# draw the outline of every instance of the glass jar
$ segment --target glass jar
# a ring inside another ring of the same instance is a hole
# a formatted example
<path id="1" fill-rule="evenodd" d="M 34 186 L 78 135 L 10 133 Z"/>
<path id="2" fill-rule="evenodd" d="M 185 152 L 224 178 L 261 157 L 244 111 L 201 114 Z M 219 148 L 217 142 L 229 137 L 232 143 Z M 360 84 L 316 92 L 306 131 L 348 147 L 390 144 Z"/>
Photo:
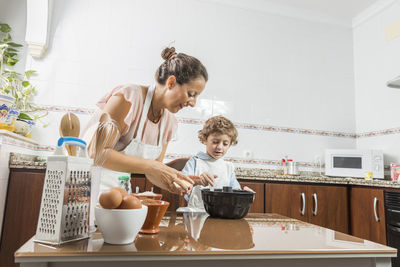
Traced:
<path id="1" fill-rule="evenodd" d="M 118 178 L 119 182 L 119 186 L 124 189 L 129 193 L 127 194 L 131 194 L 132 193 L 130 181 L 130 176 L 119 176 Z"/>

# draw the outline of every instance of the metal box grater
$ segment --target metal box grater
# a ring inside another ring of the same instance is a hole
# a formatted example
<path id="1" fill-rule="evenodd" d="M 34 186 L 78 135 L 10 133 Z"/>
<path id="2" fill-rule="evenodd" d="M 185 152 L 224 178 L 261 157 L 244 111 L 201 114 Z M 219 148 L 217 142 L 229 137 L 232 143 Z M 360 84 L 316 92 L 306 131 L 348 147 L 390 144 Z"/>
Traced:
<path id="1" fill-rule="evenodd" d="M 89 237 L 89 219 L 91 188 L 91 168 L 93 161 L 86 157 L 86 149 L 79 157 L 63 155 L 65 150 L 59 144 L 54 155 L 48 156 L 46 173 L 41 202 L 40 211 L 36 233 L 34 240 L 38 242 L 55 245 L 64 243 Z M 81 146 L 81 151 L 86 148 L 86 143 L 78 138 L 85 146 Z M 63 140 L 60 143 L 72 144 L 76 143 Z"/>

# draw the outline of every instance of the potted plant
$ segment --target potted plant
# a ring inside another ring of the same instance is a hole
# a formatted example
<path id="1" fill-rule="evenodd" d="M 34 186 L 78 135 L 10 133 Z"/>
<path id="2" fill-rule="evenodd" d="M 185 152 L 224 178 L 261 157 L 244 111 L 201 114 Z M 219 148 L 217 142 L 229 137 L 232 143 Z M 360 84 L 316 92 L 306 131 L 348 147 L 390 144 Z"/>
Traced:
<path id="1" fill-rule="evenodd" d="M 9 43 L 11 39 L 9 32 L 9 26 L 5 24 L 0 24 L 0 34 L 1 32 L 0 41 L 0 129 L 7 127 L 7 121 L 9 112 L 15 101 L 15 99 L 9 93 L 8 88 L 9 84 L 7 78 L 3 74 L 3 66 L 8 62 L 9 65 L 13 64 L 15 56 L 13 52 L 14 48 L 9 47 Z"/>
<path id="2" fill-rule="evenodd" d="M 15 132 L 29 137 L 33 126 L 34 126 L 36 121 L 39 121 L 48 114 L 46 110 L 36 105 L 33 100 L 36 90 L 29 80 L 31 76 L 36 71 L 32 70 L 27 70 L 22 74 L 10 69 L 3 68 L 3 66 L 14 66 L 19 61 L 17 57 L 19 52 L 18 48 L 22 47 L 22 45 L 13 42 L 10 34 L 11 28 L 9 25 L 0 23 L 0 47 L 1 51 L 0 66 L 0 77 L 1 81 L 0 88 L 0 94 L 4 99 L 8 99 L 9 104 L 7 112 L 7 118 L 6 123 L 10 126 L 15 126 Z M 48 124 L 42 123 L 45 128 Z"/>

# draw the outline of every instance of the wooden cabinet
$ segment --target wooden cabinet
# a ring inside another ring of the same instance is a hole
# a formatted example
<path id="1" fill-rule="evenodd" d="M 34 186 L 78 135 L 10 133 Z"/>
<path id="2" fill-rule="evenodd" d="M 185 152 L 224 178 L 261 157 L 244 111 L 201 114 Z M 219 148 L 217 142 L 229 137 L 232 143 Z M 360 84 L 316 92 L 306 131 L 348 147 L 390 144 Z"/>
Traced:
<path id="1" fill-rule="evenodd" d="M 321 186 L 307 185 L 308 202 L 310 205 L 308 210 L 309 220 L 310 223 L 318 225 L 344 233 L 349 233 L 349 227 L 348 190 L 346 186 L 335 186 L 331 185 L 325 186 L 319 185 Z"/>
<path id="2" fill-rule="evenodd" d="M 7 195 L 3 228 L 0 251 L 0 266 L 17 266 L 20 264 L 14 264 L 14 252 L 35 234 L 39 213 L 45 174 L 44 171 L 11 170 L 10 175 Z"/>
<path id="3" fill-rule="evenodd" d="M 384 191 L 381 189 L 352 187 L 350 190 L 350 206 L 351 234 L 355 236 L 382 244 L 386 244 L 386 226 L 385 222 L 384 199 Z"/>
<path id="4" fill-rule="evenodd" d="M 318 185 L 281 184 L 265 184 L 265 211 L 268 213 L 277 213 L 289 217 L 297 219 L 321 226 L 345 233 L 349 233 L 348 206 L 348 193 L 346 186 Z"/>
<path id="5" fill-rule="evenodd" d="M 306 202 L 307 185 L 277 184 L 265 184 L 265 212 L 270 213 L 275 213 L 283 215 L 292 218 L 304 221 L 308 221 L 306 210 Z"/>
<path id="6" fill-rule="evenodd" d="M 265 212 L 264 205 L 265 201 L 264 200 L 264 195 L 265 197 L 264 191 L 265 189 L 264 182 L 257 182 L 243 181 L 239 180 L 239 182 L 242 188 L 246 186 L 250 188 L 256 192 L 254 200 L 249 211 L 249 213 L 263 213 Z"/>

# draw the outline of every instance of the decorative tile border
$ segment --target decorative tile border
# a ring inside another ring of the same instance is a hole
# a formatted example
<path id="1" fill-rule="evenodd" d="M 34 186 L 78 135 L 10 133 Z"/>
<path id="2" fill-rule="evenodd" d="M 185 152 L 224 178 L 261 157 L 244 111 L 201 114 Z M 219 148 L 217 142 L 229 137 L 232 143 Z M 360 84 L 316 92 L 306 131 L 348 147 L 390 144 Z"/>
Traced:
<path id="1" fill-rule="evenodd" d="M 368 132 L 361 133 L 356 135 L 356 139 L 357 138 L 373 137 L 387 135 L 392 134 L 396 134 L 400 133 L 400 127 L 396 128 L 392 128 L 384 130 Z"/>
<path id="2" fill-rule="evenodd" d="M 78 107 L 57 106 L 46 105 L 41 105 L 40 107 L 50 112 L 69 112 L 86 115 L 90 115 L 94 113 L 95 113 L 95 109 L 90 109 Z"/>
<path id="3" fill-rule="evenodd" d="M 400 127 L 383 130 L 369 132 L 359 133 L 360 134 L 354 133 L 340 132 L 308 129 L 296 128 L 277 126 L 265 125 L 261 124 L 241 123 L 234 123 L 237 128 L 242 129 L 276 132 L 291 133 L 295 134 L 316 135 L 321 136 L 334 137 L 353 138 L 353 139 L 369 137 L 380 136 L 391 134 L 400 134 Z M 70 112 L 79 114 L 90 115 L 95 113 L 96 109 L 90 109 L 77 107 L 57 106 L 45 105 L 40 106 L 50 112 Z M 185 124 L 202 125 L 206 121 L 201 119 L 185 118 L 177 117 L 178 123 Z"/>

